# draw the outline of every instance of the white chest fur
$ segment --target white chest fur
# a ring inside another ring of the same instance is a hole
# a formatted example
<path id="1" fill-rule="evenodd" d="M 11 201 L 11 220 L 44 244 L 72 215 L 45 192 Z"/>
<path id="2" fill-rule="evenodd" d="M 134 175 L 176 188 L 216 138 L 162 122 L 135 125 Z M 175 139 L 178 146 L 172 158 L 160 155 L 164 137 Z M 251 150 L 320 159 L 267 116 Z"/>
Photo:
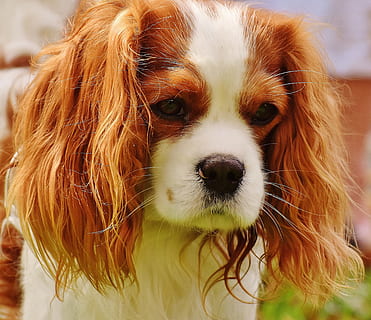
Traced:
<path id="1" fill-rule="evenodd" d="M 104 295 L 97 292 L 87 280 L 81 278 L 77 281 L 75 289 L 66 291 L 63 303 L 54 297 L 54 282 L 43 270 L 28 247 L 24 247 L 22 259 L 24 292 L 23 315 L 24 320 L 34 319 L 43 320 L 137 320 L 168 320 L 211 319 L 205 311 L 205 307 L 212 317 L 219 320 L 255 319 L 257 303 L 254 299 L 243 293 L 241 289 L 235 290 L 235 294 L 252 303 L 248 304 L 241 303 L 228 294 L 223 282 L 215 285 L 207 295 L 205 305 L 203 305 L 201 292 L 206 280 L 217 267 L 216 260 L 208 249 L 203 250 L 201 264 L 198 259 L 201 236 L 190 242 L 191 237 L 182 230 L 172 230 L 167 226 L 155 225 L 151 222 L 151 226 L 144 224 L 144 233 L 141 243 L 136 252 L 135 259 L 138 284 L 129 284 L 122 294 L 109 287 Z M 251 293 L 257 294 L 260 278 L 259 261 L 253 256 L 248 274 L 244 278 L 244 284 Z M 255 248 L 258 254 L 261 249 L 258 243 Z"/>

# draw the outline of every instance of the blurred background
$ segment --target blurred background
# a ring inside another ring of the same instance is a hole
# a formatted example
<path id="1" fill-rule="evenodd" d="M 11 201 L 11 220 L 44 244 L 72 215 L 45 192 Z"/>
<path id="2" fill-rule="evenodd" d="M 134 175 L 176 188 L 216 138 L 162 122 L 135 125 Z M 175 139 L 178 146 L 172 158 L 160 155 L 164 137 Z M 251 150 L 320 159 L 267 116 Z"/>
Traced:
<path id="1" fill-rule="evenodd" d="M 355 239 L 363 253 L 366 266 L 371 267 L 371 99 L 371 0 L 260 0 L 255 6 L 266 8 L 292 15 L 301 15 L 306 20 L 313 23 L 313 27 L 329 58 L 328 68 L 332 76 L 342 84 L 344 98 L 344 131 L 352 177 L 356 184 L 350 190 L 354 203 L 351 209 L 355 231 Z M 14 68 L 27 67 L 30 57 L 38 52 L 42 46 L 61 37 L 67 19 L 77 6 L 78 0 L 0 0 L 0 87 L 9 83 L 9 69 Z M 364 282 L 355 290 L 342 297 L 336 297 L 319 310 L 314 309 L 306 303 L 294 289 L 286 287 L 275 299 L 261 303 L 260 319 L 288 320 L 313 319 L 342 319 L 371 320 L 371 272 L 368 271 Z M 8 129 L 0 120 L 0 138 Z M 4 117 L 4 110 L 0 110 L 0 118 Z"/>

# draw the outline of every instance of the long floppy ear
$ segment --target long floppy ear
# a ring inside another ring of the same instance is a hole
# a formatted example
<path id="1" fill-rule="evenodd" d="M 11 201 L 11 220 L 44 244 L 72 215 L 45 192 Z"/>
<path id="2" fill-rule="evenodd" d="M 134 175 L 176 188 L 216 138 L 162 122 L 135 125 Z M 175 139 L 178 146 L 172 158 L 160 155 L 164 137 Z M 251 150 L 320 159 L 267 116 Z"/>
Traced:
<path id="1" fill-rule="evenodd" d="M 303 29 L 303 21 L 284 17 L 280 19 L 272 19 L 269 23 L 277 23 L 275 37 L 282 59 L 280 75 L 284 80 L 289 100 L 289 107 L 287 116 L 270 135 L 265 159 L 268 171 L 268 198 L 265 208 L 263 235 L 266 241 L 266 257 L 269 270 L 277 277 L 283 275 L 308 294 L 326 296 L 341 286 L 348 277 L 362 274 L 362 263 L 357 253 L 347 244 L 348 198 L 345 185 L 347 174 L 343 143 L 341 137 L 340 114 L 340 103 L 323 64 L 322 59 L 315 48 L 310 34 Z"/>
<path id="2" fill-rule="evenodd" d="M 140 16 L 135 5 L 124 1 L 99 2 L 78 14 L 66 39 L 45 49 L 41 54 L 42 62 L 38 69 L 36 77 L 22 100 L 16 123 L 16 144 L 19 154 L 10 192 L 10 202 L 16 205 L 25 237 L 40 259 L 57 280 L 57 288 L 62 289 L 81 271 L 100 290 L 107 284 L 119 287 L 123 286 L 124 279 L 135 275 L 132 255 L 136 241 L 141 231 L 141 194 L 139 186 L 145 173 L 145 165 L 148 156 L 147 127 L 148 110 L 141 96 L 137 76 L 137 65 L 139 48 Z"/>

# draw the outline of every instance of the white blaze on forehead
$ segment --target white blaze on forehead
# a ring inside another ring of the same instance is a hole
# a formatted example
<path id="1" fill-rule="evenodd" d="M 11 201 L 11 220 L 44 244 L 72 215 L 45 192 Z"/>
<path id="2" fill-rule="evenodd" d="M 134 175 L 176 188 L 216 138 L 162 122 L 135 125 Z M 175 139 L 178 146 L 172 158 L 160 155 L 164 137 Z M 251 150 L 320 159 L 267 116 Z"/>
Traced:
<path id="1" fill-rule="evenodd" d="M 247 42 L 244 35 L 244 28 L 242 22 L 242 14 L 239 6 L 233 7 L 227 7 L 221 4 L 216 4 L 215 11 L 211 11 L 208 7 L 199 3 L 191 2 L 188 5 L 191 13 L 192 25 L 193 28 L 191 38 L 188 57 L 192 63 L 196 66 L 208 85 L 211 95 L 211 105 L 212 109 L 223 109 L 223 111 L 229 111 L 236 110 L 236 99 L 241 91 L 246 71 L 246 64 L 248 53 L 248 49 Z M 213 112 L 217 110 L 209 110 Z"/>
<path id="2" fill-rule="evenodd" d="M 217 229 L 230 230 L 251 225 L 259 215 L 264 197 L 264 178 L 261 166 L 260 150 L 247 123 L 239 113 L 239 100 L 247 70 L 248 42 L 245 38 L 240 6 L 228 7 L 216 2 L 212 2 L 213 8 L 209 8 L 204 4 L 189 0 L 177 0 L 183 11 L 189 13 L 192 30 L 187 54 L 187 58 L 193 64 L 205 81 L 210 95 L 210 102 L 207 113 L 180 136 L 164 139 L 157 144 L 154 151 L 152 168 L 154 200 L 153 205 L 154 211 L 147 210 L 147 217 L 164 220 L 183 226 L 189 226 L 209 230 Z M 213 197 L 204 186 L 197 171 L 198 166 L 205 158 L 214 154 L 225 154 L 233 156 L 244 164 L 245 172 L 243 179 L 234 196 L 228 202 L 215 199 L 215 204 L 208 201 Z M 223 207 L 224 214 L 215 215 L 209 210 Z"/>

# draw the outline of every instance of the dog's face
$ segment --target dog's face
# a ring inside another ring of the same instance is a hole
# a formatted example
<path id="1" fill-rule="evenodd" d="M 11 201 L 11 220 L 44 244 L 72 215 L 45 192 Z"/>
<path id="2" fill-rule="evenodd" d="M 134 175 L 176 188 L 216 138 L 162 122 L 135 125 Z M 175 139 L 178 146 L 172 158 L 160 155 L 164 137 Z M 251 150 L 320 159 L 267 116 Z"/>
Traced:
<path id="1" fill-rule="evenodd" d="M 240 228 L 246 228 L 254 223 L 260 211 L 264 197 L 264 188 L 261 158 L 259 148 L 253 137 L 253 132 L 235 111 L 229 113 L 223 104 L 221 110 L 212 111 L 193 128 L 180 137 L 170 138 L 161 141 L 155 149 L 153 165 L 154 193 L 154 203 L 157 213 L 165 220 L 186 227 L 195 227 L 204 230 L 232 230 Z"/>
<path id="2" fill-rule="evenodd" d="M 71 30 L 64 40 L 43 50 L 46 58 L 22 101 L 16 124 L 16 141 L 19 152 L 17 168 L 10 191 L 10 203 L 16 203 L 26 237 L 52 271 L 56 270 L 57 281 L 63 285 L 71 272 L 83 272 L 97 288 L 107 284 L 121 286 L 125 277 L 135 274 L 133 251 L 142 230 L 142 220 L 159 220 L 197 232 L 219 231 L 227 244 L 225 278 L 238 266 L 251 248 L 247 229 L 254 228 L 264 240 L 267 269 L 277 277 L 284 275 L 303 289 L 323 293 L 335 284 L 332 279 L 344 277 L 346 269 L 357 270 L 359 259 L 344 241 L 346 194 L 344 187 L 344 167 L 339 120 L 339 109 L 323 65 L 301 20 L 254 9 L 242 3 L 217 1 L 117 0 L 87 4 L 75 18 Z"/>
<path id="3" fill-rule="evenodd" d="M 193 4 L 188 12 L 193 25 L 179 66 L 166 71 L 158 78 L 158 95 L 151 105 L 157 119 L 154 126 L 165 126 L 171 133 L 160 140 L 154 150 L 153 164 L 154 188 L 154 203 L 158 213 L 163 219 L 178 224 L 208 230 L 230 230 L 249 227 L 256 219 L 260 211 L 264 197 L 264 189 L 261 152 L 253 126 L 253 117 L 269 104 L 274 105 L 269 96 L 253 97 L 264 100 L 250 105 L 244 98 L 244 89 L 249 88 L 248 63 L 254 63 L 253 54 L 246 38 L 241 12 L 237 10 L 228 11 L 222 6 L 216 5 L 214 14 L 206 12 L 202 5 Z M 167 97 L 168 85 L 175 90 L 173 96 Z M 271 120 L 273 121 L 277 108 L 273 107 Z M 279 83 L 278 79 L 274 77 L 273 82 Z M 187 68 L 190 64 L 194 68 Z"/>
<path id="4" fill-rule="evenodd" d="M 261 145 L 268 134 L 280 121 L 288 108 L 285 88 L 278 56 L 260 56 L 259 45 L 253 37 L 255 26 L 248 24 L 253 14 L 245 7 L 228 8 L 217 3 L 213 5 L 212 13 L 202 3 L 188 3 L 182 12 L 187 12 L 186 25 L 181 26 L 187 31 L 179 57 L 167 56 L 173 65 L 168 68 L 154 71 L 150 76 L 150 83 L 145 83 L 144 90 L 148 86 L 155 91 L 155 96 L 150 95 L 149 100 L 155 120 L 153 122 L 155 134 L 161 130 L 166 133 L 158 137 L 154 150 L 152 167 L 154 204 L 157 214 L 163 219 L 182 226 L 194 227 L 206 230 L 230 230 L 246 228 L 254 223 L 260 213 L 264 200 L 264 178 Z M 167 21 L 169 25 L 176 25 L 175 21 L 171 22 Z M 173 38 L 179 38 L 180 34 L 174 34 Z M 169 19 L 177 19 L 174 14 Z M 167 38 L 160 41 L 171 41 Z"/>

